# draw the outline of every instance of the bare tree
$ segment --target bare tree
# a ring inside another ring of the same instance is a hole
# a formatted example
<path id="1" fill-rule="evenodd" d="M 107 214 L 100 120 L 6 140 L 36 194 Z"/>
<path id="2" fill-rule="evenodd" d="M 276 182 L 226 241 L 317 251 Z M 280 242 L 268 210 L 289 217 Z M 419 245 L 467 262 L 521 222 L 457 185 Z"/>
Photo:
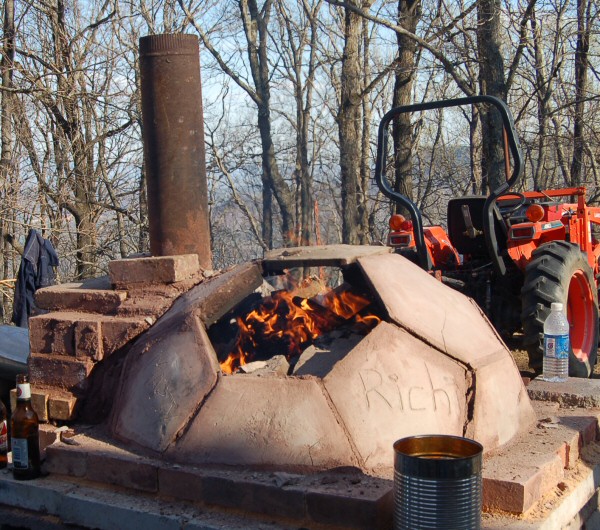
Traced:
<path id="1" fill-rule="evenodd" d="M 349 8 L 344 11 L 344 45 L 341 70 L 340 91 L 340 102 L 337 118 L 339 137 L 341 184 L 342 212 L 342 239 L 344 243 L 353 244 L 359 243 L 363 236 L 362 232 L 365 227 L 361 226 L 358 205 L 359 200 L 361 159 L 358 147 L 361 143 L 362 103 L 363 73 L 361 68 L 360 51 L 362 27 L 361 17 Z M 356 7 L 363 4 L 354 0 L 350 0 L 350 4 Z"/>
<path id="2" fill-rule="evenodd" d="M 269 62 L 269 22 L 272 12 L 273 0 L 266 0 L 260 8 L 256 0 L 238 0 L 240 19 L 246 43 L 246 53 L 253 86 L 248 83 L 227 62 L 213 45 L 206 30 L 197 23 L 191 10 L 180 0 L 180 6 L 198 33 L 204 45 L 213 56 L 225 73 L 233 79 L 237 85 L 245 91 L 257 108 L 257 122 L 261 140 L 263 199 L 262 237 L 269 248 L 273 248 L 273 229 L 272 224 L 274 215 L 272 200 L 274 194 L 281 216 L 281 231 L 284 244 L 288 245 L 294 242 L 294 202 L 290 188 L 279 171 L 272 132 L 271 86 L 270 79 L 271 74 Z"/>
<path id="3" fill-rule="evenodd" d="M 46 212 L 59 218 L 66 213 L 72 219 L 75 237 L 75 257 L 77 276 L 83 278 L 97 274 L 100 266 L 100 247 L 115 245 L 123 252 L 127 231 L 123 227 L 123 214 L 135 222 L 124 202 L 128 201 L 130 194 L 115 191 L 115 186 L 119 181 L 118 164 L 128 156 L 128 149 L 114 139 L 129 128 L 132 122 L 127 109 L 119 107 L 121 80 L 117 79 L 119 50 L 115 50 L 110 22 L 116 13 L 114 4 L 70 4 L 68 8 L 62 0 L 53 4 L 31 4 L 30 9 L 33 16 L 26 23 L 37 24 L 37 32 L 22 33 L 22 45 L 16 51 L 20 59 L 18 74 L 22 99 L 18 106 L 21 138 L 41 193 L 53 206 L 54 213 Z M 120 237 L 98 232 L 110 228 L 104 221 L 108 212 L 115 214 Z"/>
<path id="4" fill-rule="evenodd" d="M 577 0 L 577 42 L 575 52 L 575 93 L 573 139 L 573 152 L 570 173 L 572 187 L 582 185 L 582 171 L 585 152 L 584 125 L 586 121 L 585 114 L 585 102 L 588 97 L 588 74 L 589 66 L 590 35 L 593 25 L 598 16 L 598 9 L 595 2 L 591 0 Z"/>
<path id="5" fill-rule="evenodd" d="M 295 18 L 292 12 L 294 3 L 277 2 L 277 13 L 280 20 L 280 36 L 281 48 L 278 55 L 282 58 L 284 78 L 292 84 L 295 113 L 293 117 L 284 110 L 280 111 L 290 123 L 296 134 L 294 173 L 297 191 L 296 210 L 297 227 L 296 240 L 303 246 L 315 241 L 313 177 L 310 164 L 311 155 L 310 150 L 311 140 L 310 133 L 312 117 L 314 87 L 317 71 L 317 40 L 319 36 L 318 23 L 318 15 L 323 0 L 318 0 L 313 5 L 306 0 L 296 3 L 298 12 Z"/>
<path id="6" fill-rule="evenodd" d="M 411 156 L 413 149 L 413 136 L 414 132 L 410 115 L 405 113 L 398 116 L 393 122 L 393 129 L 395 176 L 394 188 L 408 198 L 413 199 L 413 174 L 411 160 Z M 398 61 L 395 70 L 395 79 L 393 101 L 393 107 L 405 106 L 413 103 L 413 87 L 417 64 L 417 43 L 405 34 L 397 33 Z M 398 25 L 411 33 L 415 35 L 421 14 L 421 0 L 398 0 Z M 397 211 L 406 215 L 398 204 Z"/>
<path id="7" fill-rule="evenodd" d="M 13 112 L 13 73 L 15 50 L 14 0 L 4 0 L 3 34 L 4 38 L 0 71 L 2 86 L 1 121 L 0 186 L 0 195 L 5 204 L 12 202 L 9 196 L 15 193 L 14 178 L 14 143 L 12 126 Z M 0 279 L 6 278 L 10 268 L 10 246 L 7 238 L 11 233 L 8 220 L 3 214 L 0 220 L 0 243 L 2 250 L 2 256 L 0 262 Z M 6 295 L 6 288 L 11 286 L 3 285 L 0 296 L 0 322 L 4 321 L 6 315 L 9 311 L 9 299 Z"/>

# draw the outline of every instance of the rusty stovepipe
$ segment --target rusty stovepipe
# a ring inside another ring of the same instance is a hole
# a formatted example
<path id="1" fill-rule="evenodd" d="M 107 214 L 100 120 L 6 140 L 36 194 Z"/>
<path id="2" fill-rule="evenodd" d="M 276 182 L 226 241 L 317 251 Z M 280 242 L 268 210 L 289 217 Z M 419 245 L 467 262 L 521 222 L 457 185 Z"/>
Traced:
<path id="1" fill-rule="evenodd" d="M 146 167 L 150 240 L 150 249 L 153 256 L 162 256 L 197 253 L 202 268 L 211 268 L 212 263 L 210 245 L 204 137 L 198 38 L 192 35 L 178 34 L 163 34 L 141 37 L 139 43 L 144 154 Z"/>

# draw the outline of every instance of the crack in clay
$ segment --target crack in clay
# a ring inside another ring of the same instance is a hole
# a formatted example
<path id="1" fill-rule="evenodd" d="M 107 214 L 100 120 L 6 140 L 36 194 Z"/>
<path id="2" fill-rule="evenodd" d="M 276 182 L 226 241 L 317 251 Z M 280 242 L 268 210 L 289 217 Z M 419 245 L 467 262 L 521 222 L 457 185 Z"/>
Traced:
<path id="1" fill-rule="evenodd" d="M 362 461 L 359 450 L 350 434 L 350 432 L 333 402 L 322 380 L 318 380 L 317 383 L 321 389 L 328 406 L 332 413 L 336 421 L 340 426 L 345 437 L 348 442 L 352 455 L 353 459 L 355 459 L 354 465 L 359 465 Z"/>

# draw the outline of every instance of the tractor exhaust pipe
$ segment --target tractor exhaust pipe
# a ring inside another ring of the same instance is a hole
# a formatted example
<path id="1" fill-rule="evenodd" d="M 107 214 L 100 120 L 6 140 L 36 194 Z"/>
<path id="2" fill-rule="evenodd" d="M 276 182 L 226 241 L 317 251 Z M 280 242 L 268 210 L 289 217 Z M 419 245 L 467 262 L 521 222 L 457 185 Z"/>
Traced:
<path id="1" fill-rule="evenodd" d="M 142 36 L 139 41 L 139 54 L 141 81 L 142 121 L 146 173 L 150 242 L 150 250 L 153 256 L 165 256 L 185 254 L 198 254 L 201 268 L 212 269 L 208 212 L 207 186 L 198 39 L 192 35 L 176 34 Z"/>

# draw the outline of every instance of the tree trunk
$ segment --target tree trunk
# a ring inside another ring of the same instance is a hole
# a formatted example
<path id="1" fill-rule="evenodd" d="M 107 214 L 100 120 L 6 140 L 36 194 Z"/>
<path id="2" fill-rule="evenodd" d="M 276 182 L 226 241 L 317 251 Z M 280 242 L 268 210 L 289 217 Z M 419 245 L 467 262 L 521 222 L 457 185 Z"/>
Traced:
<path id="1" fill-rule="evenodd" d="M 394 189 L 411 200 L 413 200 L 412 158 L 413 138 L 413 129 L 410 113 L 405 113 L 400 115 L 393 120 L 394 164 L 395 179 Z M 393 107 L 408 105 L 412 102 L 412 96 L 416 63 L 417 44 L 414 40 L 397 32 L 398 61 L 395 73 L 393 100 Z M 421 14 L 421 0 L 398 0 L 398 25 L 414 34 Z M 398 203 L 395 207 L 396 212 L 406 216 L 410 214 Z"/>
<path id="2" fill-rule="evenodd" d="M 360 50 L 362 21 L 360 16 L 346 8 L 345 13 L 344 36 L 344 47 L 342 60 L 340 94 L 341 99 L 338 115 L 338 121 L 340 152 L 342 213 L 342 238 L 344 244 L 358 244 L 362 237 L 363 228 L 358 208 L 361 165 L 361 114 L 363 73 L 361 69 Z M 350 2 L 356 5 L 356 0 Z"/>
<path id="3" fill-rule="evenodd" d="M 362 118 L 360 156 L 360 170 L 359 191 L 358 214 L 359 224 L 362 228 L 360 235 L 359 243 L 365 245 L 371 242 L 372 233 L 369 221 L 369 208 L 368 194 L 372 180 L 371 173 L 371 158 L 370 147 L 371 133 L 372 105 L 370 99 L 364 94 L 362 100 L 361 108 L 362 114 Z M 368 30 L 368 21 L 363 18 L 362 25 L 363 46 L 362 55 L 363 82 L 360 90 L 364 92 L 367 82 L 371 79 L 370 56 L 370 38 Z"/>
<path id="4" fill-rule="evenodd" d="M 471 110 L 471 116 L 469 120 L 469 156 L 470 164 L 471 186 L 471 192 L 474 196 L 482 193 L 481 161 L 480 122 L 480 112 L 474 105 Z"/>
<path id="5" fill-rule="evenodd" d="M 587 79 L 589 64 L 589 40 L 591 28 L 591 19 L 590 12 L 592 0 L 577 0 L 577 41 L 575 55 L 575 102 L 573 148 L 573 155 L 570 174 L 571 178 L 570 186 L 580 186 L 583 182 L 582 168 L 585 149 L 584 133 L 585 111 L 585 101 L 587 90 Z"/>
<path id="6" fill-rule="evenodd" d="M 6 205 L 7 201 L 7 196 L 13 188 L 10 181 L 12 172 L 15 166 L 13 162 L 13 140 L 12 123 L 13 107 L 12 103 L 14 96 L 10 91 L 12 87 L 13 68 L 15 49 L 14 4 L 13 0 L 4 0 L 4 19 L 3 24 L 4 46 L 2 60 L 0 66 L 1 80 L 3 89 L 1 110 L 2 114 L 0 123 L 1 131 L 0 176 L 0 189 Z M 2 258 L 0 262 L 0 279 L 6 279 L 9 272 L 9 244 L 4 237 L 11 232 L 4 214 L 0 223 L 0 245 L 2 245 Z M 0 323 L 5 322 L 5 316 L 8 312 L 8 299 L 2 290 L 0 305 Z"/>
<path id="7" fill-rule="evenodd" d="M 479 81 L 481 94 L 491 95 L 506 100 L 506 88 L 503 59 L 501 49 L 500 0 L 478 0 L 478 29 L 477 34 L 479 61 Z M 482 150 L 482 190 L 485 194 L 488 189 L 495 190 L 506 180 L 504 169 L 503 127 L 500 115 L 492 106 L 484 105 L 481 112 L 483 145 Z"/>
<path id="8" fill-rule="evenodd" d="M 248 46 L 248 54 L 252 76 L 256 89 L 256 93 L 258 113 L 258 126 L 260 134 L 262 150 L 261 155 L 262 160 L 263 190 L 263 212 L 268 218 L 263 219 L 263 239 L 271 249 L 273 245 L 273 241 L 271 225 L 272 221 L 271 191 L 275 197 L 281 213 L 281 225 L 283 242 L 287 246 L 295 242 L 294 231 L 294 201 L 291 193 L 280 173 L 277 165 L 271 129 L 270 102 L 270 80 L 267 43 L 268 37 L 268 21 L 273 0 L 266 0 L 265 5 L 259 10 L 256 0 L 239 0 L 239 4 Z"/>
<path id="9" fill-rule="evenodd" d="M 551 93 L 551 83 L 549 83 L 549 79 L 542 39 L 541 29 L 538 25 L 534 10 L 531 20 L 535 63 L 535 78 L 538 120 L 537 147 L 537 154 L 533 176 L 533 189 L 544 189 L 548 186 L 546 171 L 547 152 L 549 116 L 549 109 L 548 104 Z"/>
<path id="10" fill-rule="evenodd" d="M 90 111 L 82 102 L 81 111 L 78 105 L 79 100 L 68 95 L 77 93 L 79 85 L 79 77 L 82 73 L 72 68 L 72 59 L 66 24 L 65 4 L 63 0 L 58 0 L 56 9 L 54 29 L 54 35 L 56 63 L 60 71 L 57 77 L 58 91 L 62 105 L 62 119 L 59 123 L 60 131 L 55 141 L 63 144 L 62 152 L 72 160 L 70 183 L 74 199 L 63 206 L 74 216 L 76 224 L 76 245 L 77 277 L 83 279 L 95 276 L 98 269 L 96 247 L 96 208 L 93 203 L 95 199 L 95 186 L 93 149 L 89 136 L 92 130 Z"/>

